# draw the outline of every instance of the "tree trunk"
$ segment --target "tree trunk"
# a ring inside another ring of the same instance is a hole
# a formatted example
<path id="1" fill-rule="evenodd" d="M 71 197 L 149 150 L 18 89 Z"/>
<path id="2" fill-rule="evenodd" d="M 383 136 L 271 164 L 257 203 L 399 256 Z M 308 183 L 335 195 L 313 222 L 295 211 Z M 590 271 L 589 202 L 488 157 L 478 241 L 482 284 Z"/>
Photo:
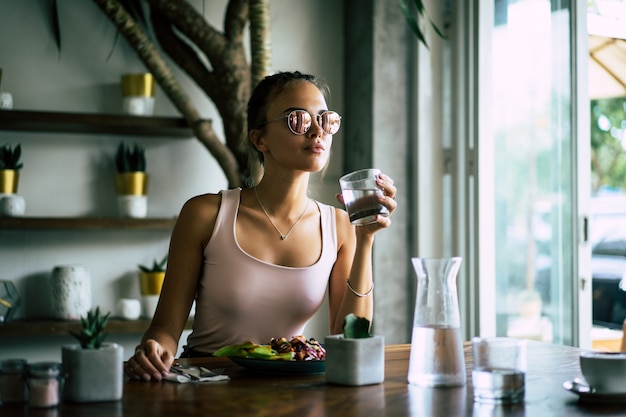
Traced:
<path id="1" fill-rule="evenodd" d="M 225 145 L 216 135 L 209 120 L 202 119 L 189 97 L 181 88 L 160 52 L 135 21 L 121 5 L 119 0 L 94 0 L 136 51 L 165 93 L 191 126 L 196 136 L 216 159 L 227 177 L 229 188 L 240 186 L 249 174 L 247 156 L 241 150 L 241 145 L 247 138 L 246 115 L 251 82 L 250 68 L 247 62 L 243 42 L 243 32 L 249 16 L 248 0 L 229 0 L 225 16 L 223 33 L 210 26 L 204 18 L 184 0 L 148 0 L 152 25 L 162 48 L 196 83 L 215 104 L 222 118 L 225 135 Z M 261 77 L 268 72 L 270 51 L 269 44 L 269 8 L 267 0 L 249 0 L 254 6 L 254 24 L 251 20 L 251 33 L 255 34 L 252 57 Z"/>

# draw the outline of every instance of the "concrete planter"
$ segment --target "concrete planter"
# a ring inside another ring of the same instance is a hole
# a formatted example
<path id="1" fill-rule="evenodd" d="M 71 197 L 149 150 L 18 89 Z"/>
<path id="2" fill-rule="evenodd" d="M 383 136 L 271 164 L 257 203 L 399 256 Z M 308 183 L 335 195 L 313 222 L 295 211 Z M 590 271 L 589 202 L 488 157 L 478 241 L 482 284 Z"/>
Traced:
<path id="1" fill-rule="evenodd" d="M 62 347 L 62 361 L 66 379 L 64 389 L 64 399 L 73 402 L 90 402 L 117 401 L 122 398 L 123 390 L 123 347 L 113 343 L 106 343 L 99 349 L 84 349 L 79 345 L 68 345 Z"/>
<path id="2" fill-rule="evenodd" d="M 375 336 L 367 338 L 345 338 L 341 335 L 331 335 L 325 337 L 324 343 L 326 351 L 326 382 L 337 384 L 355 386 L 377 384 L 384 381 L 384 336 Z"/>

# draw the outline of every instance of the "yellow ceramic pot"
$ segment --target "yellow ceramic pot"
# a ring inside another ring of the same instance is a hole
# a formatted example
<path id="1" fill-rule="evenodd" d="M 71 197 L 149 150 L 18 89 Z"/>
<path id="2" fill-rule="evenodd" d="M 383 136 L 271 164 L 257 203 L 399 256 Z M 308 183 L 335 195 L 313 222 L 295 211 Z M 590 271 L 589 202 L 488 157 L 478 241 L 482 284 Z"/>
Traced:
<path id="1" fill-rule="evenodd" d="M 159 295 L 162 287 L 165 276 L 165 272 L 140 272 L 139 276 L 140 282 L 140 290 L 142 295 Z"/>
<path id="2" fill-rule="evenodd" d="M 0 193 L 9 194 L 13 194 L 17 193 L 19 180 L 19 170 L 12 170 L 0 170 Z"/>
<path id="3" fill-rule="evenodd" d="M 155 81 L 151 73 L 137 73 L 135 74 L 124 74 L 121 78 L 122 90 L 123 96 L 135 96 L 154 97 Z"/>
<path id="4" fill-rule="evenodd" d="M 117 191 L 118 195 L 147 195 L 148 189 L 148 174 L 144 172 L 126 172 L 124 173 L 117 173 L 116 177 Z"/>

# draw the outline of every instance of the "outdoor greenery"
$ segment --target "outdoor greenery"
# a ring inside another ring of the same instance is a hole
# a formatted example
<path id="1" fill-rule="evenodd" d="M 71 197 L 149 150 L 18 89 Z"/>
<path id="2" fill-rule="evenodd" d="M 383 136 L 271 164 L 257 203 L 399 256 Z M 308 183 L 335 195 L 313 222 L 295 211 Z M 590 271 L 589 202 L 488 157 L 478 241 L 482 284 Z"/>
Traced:
<path id="1" fill-rule="evenodd" d="M 600 190 L 607 188 L 626 193 L 626 98 L 610 98 L 612 99 L 591 100 L 591 160 L 592 182 L 592 196 L 597 195 Z"/>

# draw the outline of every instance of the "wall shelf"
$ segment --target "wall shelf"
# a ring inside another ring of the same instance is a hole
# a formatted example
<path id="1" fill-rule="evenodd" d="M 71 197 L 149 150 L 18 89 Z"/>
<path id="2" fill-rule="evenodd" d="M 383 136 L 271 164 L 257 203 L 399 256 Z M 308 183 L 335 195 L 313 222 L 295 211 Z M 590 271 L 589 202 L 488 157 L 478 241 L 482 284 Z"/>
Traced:
<path id="1" fill-rule="evenodd" d="M 47 319 L 19 319 L 9 322 L 0 324 L 0 338 L 11 336 L 54 336 L 69 335 L 69 331 L 79 332 L 83 329 L 80 321 L 71 321 Z M 150 319 L 127 320 L 112 318 L 108 322 L 105 331 L 111 334 L 136 333 L 143 333 L 148 327 L 151 321 Z M 185 328 L 187 330 L 192 328 L 193 320 L 191 317 L 187 322 Z"/>
<path id="2" fill-rule="evenodd" d="M 89 113 L 57 112 L 28 111 L 18 110 L 0 110 L 0 130 L 11 131 L 60 133 L 69 133 L 110 134 L 150 136 L 185 138 L 194 137 L 193 132 L 184 118 L 176 117 L 152 117 L 111 114 Z"/>
<path id="3" fill-rule="evenodd" d="M 0 217 L 0 230 L 48 230 L 53 229 L 60 230 L 64 229 L 71 230 L 77 229 L 84 230 L 109 230 L 113 229 L 132 230 L 171 230 L 174 226 L 176 221 L 176 217 L 170 218 L 85 218 L 26 217 Z"/>

